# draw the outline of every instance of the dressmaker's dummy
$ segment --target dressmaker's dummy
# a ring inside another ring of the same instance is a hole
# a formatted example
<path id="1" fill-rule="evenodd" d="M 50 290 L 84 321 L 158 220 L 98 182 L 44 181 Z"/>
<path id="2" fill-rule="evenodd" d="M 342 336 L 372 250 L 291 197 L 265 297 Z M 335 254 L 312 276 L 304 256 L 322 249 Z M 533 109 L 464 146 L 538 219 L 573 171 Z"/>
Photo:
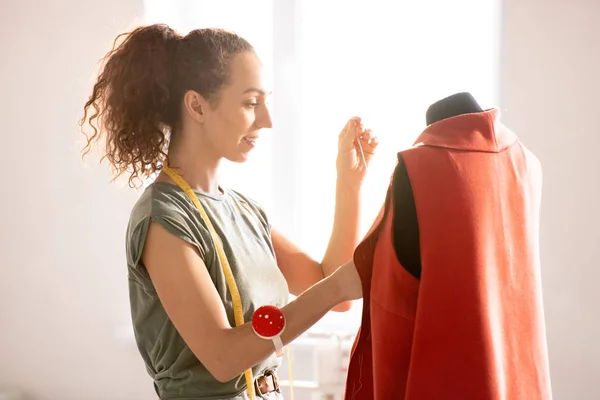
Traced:
<path id="1" fill-rule="evenodd" d="M 352 351 L 346 387 L 345 400 L 550 400 L 551 394 L 542 301 L 538 241 L 542 172 L 539 161 L 499 119 L 499 110 L 483 110 L 469 93 L 460 93 L 434 103 L 427 112 L 427 126 L 413 147 L 398 154 L 398 162 L 382 211 L 364 241 L 356 249 L 354 259 L 363 284 L 364 303 L 362 324 Z"/>

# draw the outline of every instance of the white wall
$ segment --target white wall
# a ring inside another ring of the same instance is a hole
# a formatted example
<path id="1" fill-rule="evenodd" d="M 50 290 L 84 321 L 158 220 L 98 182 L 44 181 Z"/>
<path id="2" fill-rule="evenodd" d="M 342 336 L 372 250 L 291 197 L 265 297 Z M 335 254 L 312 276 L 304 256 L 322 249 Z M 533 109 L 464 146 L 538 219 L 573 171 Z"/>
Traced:
<path id="1" fill-rule="evenodd" d="M 135 346 L 125 345 L 114 336 L 114 328 L 129 321 L 126 271 L 124 255 L 124 231 L 129 208 L 137 194 L 108 183 L 109 176 L 105 168 L 83 168 L 78 154 L 79 144 L 76 123 L 89 90 L 94 65 L 107 49 L 116 33 L 128 29 L 135 18 L 141 16 L 142 0 L 14 1 L 2 0 L 0 12 L 0 121 L 3 152 L 0 161 L 2 175 L 0 263 L 0 387 L 23 389 L 34 400 L 87 400 L 102 399 L 129 400 L 154 398 L 152 386 Z"/>
<path id="2" fill-rule="evenodd" d="M 544 292 L 552 377 L 555 400 L 600 400 L 600 293 L 598 286 L 600 279 L 600 212 L 598 201 L 600 194 L 600 159 L 597 150 L 600 145 L 600 129 L 597 121 L 600 93 L 600 27 L 597 22 L 600 11 L 600 3 L 596 0 L 561 0 L 552 2 L 540 0 L 507 0 L 505 4 L 504 41 L 502 60 L 502 103 L 505 121 L 540 158 L 545 169 L 541 237 Z"/>
<path id="3" fill-rule="evenodd" d="M 130 27 L 135 18 L 141 17 L 142 0 L 17 1 L 3 0 L 0 4 L 0 106 L 3 152 L 0 163 L 3 173 L 1 207 L 0 274 L 0 388 L 9 387 L 25 390 L 33 400 L 138 400 L 155 398 L 136 348 L 114 336 L 114 329 L 129 321 L 123 236 L 130 206 L 137 194 L 109 183 L 109 175 L 104 168 L 82 168 L 79 160 L 76 124 L 89 88 L 93 65 L 106 50 L 115 34 Z M 598 247 L 600 212 L 596 206 L 600 183 L 600 161 L 593 151 L 600 144 L 594 119 L 599 82 L 594 76 L 600 69 L 600 54 L 597 50 L 600 30 L 593 19 L 600 14 L 600 2 L 589 0 L 559 0 L 553 4 L 539 0 L 506 0 L 502 67 L 501 102 L 505 120 L 540 157 L 546 168 L 542 236 L 545 295 L 555 400 L 591 400 L 600 398 L 599 380 L 600 376 L 600 325 L 596 308 L 600 301 L 598 289 L 600 258 Z"/>

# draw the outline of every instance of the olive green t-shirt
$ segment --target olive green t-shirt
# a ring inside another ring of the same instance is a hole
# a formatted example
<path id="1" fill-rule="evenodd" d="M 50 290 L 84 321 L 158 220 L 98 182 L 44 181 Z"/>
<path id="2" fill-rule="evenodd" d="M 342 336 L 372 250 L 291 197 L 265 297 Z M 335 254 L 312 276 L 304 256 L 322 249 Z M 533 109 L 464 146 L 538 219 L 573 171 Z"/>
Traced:
<path id="1" fill-rule="evenodd" d="M 193 245 L 204 262 L 214 284 L 224 304 L 231 326 L 235 325 L 231 298 L 217 254 L 210 235 L 197 209 L 183 191 L 176 185 L 165 182 L 155 182 L 145 190 L 132 210 L 127 231 L 127 257 L 131 313 L 136 341 L 149 373 L 154 380 L 156 389 L 162 400 L 181 400 L 220 399 L 234 397 L 247 389 L 243 374 L 226 383 L 218 382 L 194 355 L 179 334 L 164 310 L 141 259 L 142 252 L 150 221 L 157 223 L 174 235 Z M 271 239 L 269 223 L 262 209 L 253 201 L 230 189 L 222 189 L 222 195 L 216 196 L 196 192 L 222 242 L 241 296 L 245 321 L 250 321 L 254 310 L 262 305 L 272 304 L 282 308 L 288 301 L 288 286 L 277 265 Z M 255 374 L 279 365 L 279 359 L 274 354 L 253 368 Z M 176 268 L 178 265 L 164 265 L 163 268 Z"/>

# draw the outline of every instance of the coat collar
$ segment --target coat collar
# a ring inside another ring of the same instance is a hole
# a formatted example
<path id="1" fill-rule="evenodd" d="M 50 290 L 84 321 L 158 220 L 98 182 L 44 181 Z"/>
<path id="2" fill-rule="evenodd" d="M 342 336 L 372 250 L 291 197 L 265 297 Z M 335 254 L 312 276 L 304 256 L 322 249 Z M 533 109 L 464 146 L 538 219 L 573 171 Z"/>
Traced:
<path id="1" fill-rule="evenodd" d="M 500 152 L 515 143 L 517 139 L 516 135 L 500 122 L 500 111 L 496 108 L 477 113 L 473 113 L 461 115 L 444 119 L 428 126 L 417 139 L 414 146 L 428 146 L 441 147 L 459 150 L 469 151 Z"/>

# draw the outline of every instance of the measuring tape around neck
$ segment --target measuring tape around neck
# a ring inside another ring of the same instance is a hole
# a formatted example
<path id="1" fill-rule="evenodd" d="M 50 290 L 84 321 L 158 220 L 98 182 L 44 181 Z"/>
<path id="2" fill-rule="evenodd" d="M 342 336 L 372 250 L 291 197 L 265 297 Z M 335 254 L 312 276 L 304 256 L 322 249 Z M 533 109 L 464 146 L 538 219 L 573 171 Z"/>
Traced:
<path id="1" fill-rule="evenodd" d="M 231 268 L 224 251 L 221 240 L 214 228 L 205 210 L 194 191 L 179 173 L 165 163 L 162 169 L 184 192 L 187 195 L 198 210 L 210 233 L 216 249 L 224 273 L 227 286 L 232 298 L 235 325 L 238 326 L 245 324 L 241 299 Z M 255 400 L 253 371 L 249 369 L 244 372 L 250 400 Z M 294 400 L 292 369 L 289 346 L 287 349 L 287 357 L 290 392 L 290 400 Z"/>
<path id="2" fill-rule="evenodd" d="M 224 251 L 221 240 L 217 234 L 204 208 L 200 202 L 197 196 L 192 189 L 179 173 L 164 163 L 162 170 L 183 190 L 193 203 L 198 210 L 210 233 L 217 251 L 218 256 L 224 273 L 227 286 L 232 298 L 235 325 L 239 326 L 244 324 L 244 317 L 240 294 L 235 281 L 231 268 Z M 252 370 L 248 369 L 244 373 L 250 399 L 255 400 L 254 386 L 254 382 Z"/>

